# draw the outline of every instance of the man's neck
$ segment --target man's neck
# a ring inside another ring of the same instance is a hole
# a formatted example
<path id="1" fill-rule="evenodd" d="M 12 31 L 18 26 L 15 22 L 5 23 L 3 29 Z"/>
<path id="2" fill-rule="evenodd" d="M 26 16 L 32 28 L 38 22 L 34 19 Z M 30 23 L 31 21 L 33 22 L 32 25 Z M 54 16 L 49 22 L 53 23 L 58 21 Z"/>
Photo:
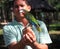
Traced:
<path id="1" fill-rule="evenodd" d="M 22 22 L 25 27 L 28 23 L 28 21 L 25 17 L 24 19 L 19 19 L 21 20 L 15 19 L 19 22 Z"/>

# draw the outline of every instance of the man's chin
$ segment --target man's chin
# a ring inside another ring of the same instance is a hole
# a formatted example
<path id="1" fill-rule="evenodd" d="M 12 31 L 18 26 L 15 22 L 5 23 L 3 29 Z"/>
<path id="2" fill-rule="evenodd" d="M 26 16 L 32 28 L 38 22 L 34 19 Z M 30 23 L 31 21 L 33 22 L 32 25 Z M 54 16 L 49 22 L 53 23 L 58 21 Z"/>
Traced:
<path id="1" fill-rule="evenodd" d="M 23 16 L 26 14 L 22 13 L 20 15 L 21 17 L 25 17 Z"/>
<path id="2" fill-rule="evenodd" d="M 24 18 L 25 16 L 24 15 L 20 15 L 19 17 Z"/>

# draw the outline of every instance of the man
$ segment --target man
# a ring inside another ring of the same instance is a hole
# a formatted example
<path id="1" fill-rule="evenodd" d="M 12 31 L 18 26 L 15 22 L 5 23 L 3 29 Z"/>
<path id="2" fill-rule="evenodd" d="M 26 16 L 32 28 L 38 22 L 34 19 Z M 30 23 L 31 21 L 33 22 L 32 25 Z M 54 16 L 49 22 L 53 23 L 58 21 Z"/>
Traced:
<path id="1" fill-rule="evenodd" d="M 25 18 L 25 13 L 24 12 L 20 12 L 21 11 L 21 9 L 27 10 L 27 11 L 31 11 L 31 7 L 29 3 L 28 0 L 14 0 L 13 4 L 14 6 L 13 6 L 13 11 L 15 15 L 15 21 L 14 22 L 12 22 L 9 24 L 3 27 L 3 30 L 4 30 L 4 40 L 5 40 L 5 43 L 6 45 L 9 49 L 48 49 L 48 45 L 47 44 L 52 43 L 52 42 L 49 36 L 47 29 L 44 23 L 42 21 L 38 21 L 40 25 L 41 30 L 42 29 L 42 31 L 40 33 L 35 29 L 35 26 L 31 24 L 32 26 L 29 26 L 29 27 L 25 28 L 29 23 L 28 20 Z M 25 28 L 25 29 L 24 29 Z"/>

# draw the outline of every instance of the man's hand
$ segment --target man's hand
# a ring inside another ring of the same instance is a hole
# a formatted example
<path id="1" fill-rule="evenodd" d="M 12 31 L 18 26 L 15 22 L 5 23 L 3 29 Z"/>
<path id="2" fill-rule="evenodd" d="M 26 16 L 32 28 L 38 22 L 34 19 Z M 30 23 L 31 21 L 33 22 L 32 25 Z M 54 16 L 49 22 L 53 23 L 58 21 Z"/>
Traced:
<path id="1" fill-rule="evenodd" d="M 30 28 L 32 27 L 28 27 L 24 29 L 26 30 L 23 31 L 23 38 L 26 45 L 30 45 L 31 47 L 32 43 L 34 43 L 36 41 L 36 37 L 32 29 Z"/>

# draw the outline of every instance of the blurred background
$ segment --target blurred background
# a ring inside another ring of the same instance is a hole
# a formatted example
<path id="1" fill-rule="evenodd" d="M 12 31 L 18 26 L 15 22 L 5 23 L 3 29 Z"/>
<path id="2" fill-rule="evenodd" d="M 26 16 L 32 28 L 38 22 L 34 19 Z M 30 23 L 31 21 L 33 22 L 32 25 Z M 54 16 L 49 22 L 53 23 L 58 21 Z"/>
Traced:
<path id="1" fill-rule="evenodd" d="M 52 44 L 49 44 L 49 49 L 60 49 L 60 44 L 59 46 L 60 42 L 60 0 L 37 0 L 37 3 L 36 0 L 30 0 L 31 6 L 32 4 L 32 9 L 31 13 L 35 16 L 36 19 L 44 21 L 47 26 L 50 36 L 53 42 Z M 12 9 L 13 5 L 13 4 L 12 0 L 0 0 L 0 49 L 9 49 L 6 47 L 5 46 L 3 38 L 3 29 L 2 29 L 4 25 L 8 24 L 10 22 L 14 21 L 14 15 L 12 11 L 13 7 Z"/>

